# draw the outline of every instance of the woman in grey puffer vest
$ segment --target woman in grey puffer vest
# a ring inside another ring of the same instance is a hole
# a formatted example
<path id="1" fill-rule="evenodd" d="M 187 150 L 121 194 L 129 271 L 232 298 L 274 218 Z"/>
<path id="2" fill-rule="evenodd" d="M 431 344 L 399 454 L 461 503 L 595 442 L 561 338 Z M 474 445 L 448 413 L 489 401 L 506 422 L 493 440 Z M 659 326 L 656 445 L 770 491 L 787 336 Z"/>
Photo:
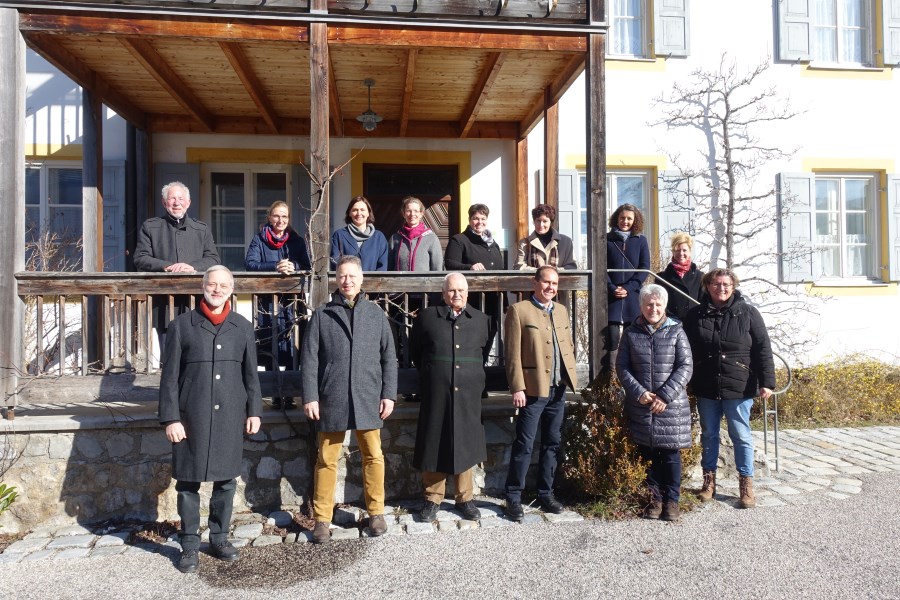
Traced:
<path id="1" fill-rule="evenodd" d="M 679 322 L 666 316 L 668 294 L 662 286 L 651 284 L 640 289 L 639 301 L 641 314 L 623 334 L 617 358 L 616 369 L 619 380 L 625 391 L 625 413 L 630 433 L 643 459 L 649 463 L 647 481 L 650 498 L 642 516 L 651 519 L 676 520 L 681 516 L 678 508 L 682 467 L 680 449 L 691 447 L 691 414 L 686 388 L 694 368 L 689 341 Z"/>

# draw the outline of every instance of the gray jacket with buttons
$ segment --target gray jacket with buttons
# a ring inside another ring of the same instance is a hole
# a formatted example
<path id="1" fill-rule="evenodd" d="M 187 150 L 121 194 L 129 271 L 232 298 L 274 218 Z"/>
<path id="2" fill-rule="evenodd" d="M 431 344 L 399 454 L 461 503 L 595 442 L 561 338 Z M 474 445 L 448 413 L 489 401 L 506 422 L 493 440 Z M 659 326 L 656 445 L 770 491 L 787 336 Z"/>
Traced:
<path id="1" fill-rule="evenodd" d="M 232 311 L 217 329 L 198 309 L 177 317 L 169 326 L 159 391 L 159 421 L 165 425 L 179 420 L 185 426 L 187 438 L 173 446 L 173 478 L 185 481 L 219 481 L 231 479 L 240 474 L 245 424 L 248 417 L 262 415 L 262 402 L 257 370 L 256 347 L 252 324 L 240 315 Z"/>
<path id="2" fill-rule="evenodd" d="M 693 366 L 691 350 L 687 336 L 678 321 L 668 317 L 661 327 L 652 332 L 648 329 L 643 317 L 638 317 L 631 326 L 624 331 L 619 348 L 616 369 L 619 380 L 625 391 L 625 413 L 631 435 L 636 444 L 652 448 L 671 449 L 691 447 L 691 415 L 686 386 L 692 376 Z M 653 416 L 648 405 L 640 404 L 639 399 L 646 390 L 656 394 L 668 405 L 662 413 Z"/>

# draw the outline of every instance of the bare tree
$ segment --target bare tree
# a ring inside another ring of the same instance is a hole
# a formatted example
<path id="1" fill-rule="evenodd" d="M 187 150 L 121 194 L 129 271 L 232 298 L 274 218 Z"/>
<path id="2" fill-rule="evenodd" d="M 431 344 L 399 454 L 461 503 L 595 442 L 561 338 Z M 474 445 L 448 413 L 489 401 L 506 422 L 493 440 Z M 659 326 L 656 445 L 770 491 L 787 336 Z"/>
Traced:
<path id="1" fill-rule="evenodd" d="M 695 235 L 709 246 L 709 266 L 723 265 L 742 274 L 742 283 L 749 284 L 760 310 L 774 318 L 767 319 L 776 348 L 796 355 L 808 348 L 815 341 L 803 333 L 800 313 L 810 316 L 817 314 L 816 306 L 806 294 L 780 284 L 777 277 L 777 264 L 783 257 L 774 243 L 772 232 L 791 207 L 790 198 L 777 199 L 774 182 L 761 181 L 760 170 L 771 162 L 790 158 L 797 150 L 765 142 L 763 138 L 777 127 L 801 114 L 775 87 L 764 82 L 771 65 L 767 60 L 746 70 L 725 54 L 713 69 L 697 68 L 686 82 L 674 84 L 671 91 L 654 99 L 663 116 L 651 124 L 673 130 L 694 130 L 703 137 L 695 157 L 676 152 L 669 157 L 681 176 L 667 184 L 682 191 L 682 201 L 690 201 Z M 801 248 L 789 252 L 805 252 Z"/>

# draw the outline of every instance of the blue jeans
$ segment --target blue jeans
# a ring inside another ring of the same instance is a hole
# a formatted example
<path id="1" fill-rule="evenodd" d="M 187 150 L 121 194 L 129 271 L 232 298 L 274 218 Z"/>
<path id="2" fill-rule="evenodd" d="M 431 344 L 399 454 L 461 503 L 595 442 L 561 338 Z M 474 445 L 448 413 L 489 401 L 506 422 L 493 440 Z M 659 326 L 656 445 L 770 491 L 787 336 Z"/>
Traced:
<path id="1" fill-rule="evenodd" d="M 750 413 L 754 398 L 731 400 L 721 400 L 699 397 L 697 403 L 701 428 L 701 439 L 702 449 L 701 466 L 704 471 L 716 471 L 720 441 L 720 427 L 723 413 L 726 419 L 728 432 L 734 447 L 736 467 L 740 475 L 752 477 L 754 473 L 753 454 L 753 444 L 750 426 Z"/>
<path id="2" fill-rule="evenodd" d="M 525 407 L 520 408 L 516 423 L 516 438 L 512 446 L 508 474 L 506 482 L 506 493 L 509 500 L 520 501 L 531 459 L 533 445 L 539 424 L 541 429 L 541 439 L 539 459 L 539 470 L 537 478 L 537 491 L 539 497 L 551 496 L 558 462 L 565 408 L 565 385 L 550 386 L 550 395 L 546 397 L 527 396 L 527 403 Z"/>

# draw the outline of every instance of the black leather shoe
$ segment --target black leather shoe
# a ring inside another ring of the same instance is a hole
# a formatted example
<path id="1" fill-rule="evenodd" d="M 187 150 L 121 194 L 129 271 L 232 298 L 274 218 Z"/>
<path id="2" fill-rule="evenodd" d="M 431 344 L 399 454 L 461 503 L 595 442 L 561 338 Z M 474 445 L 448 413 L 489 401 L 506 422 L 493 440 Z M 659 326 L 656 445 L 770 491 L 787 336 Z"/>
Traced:
<path id="1" fill-rule="evenodd" d="M 216 544 L 210 543 L 209 550 L 210 555 L 218 559 L 228 562 L 232 562 L 238 560 L 239 556 L 238 550 L 228 541 Z"/>
<path id="2" fill-rule="evenodd" d="M 197 549 L 187 549 L 182 551 L 177 566 L 178 570 L 183 573 L 193 573 L 197 571 L 199 566 L 199 555 Z"/>
<path id="3" fill-rule="evenodd" d="M 524 519 L 524 511 L 521 502 L 508 499 L 505 508 L 505 513 L 510 520 L 521 521 Z"/>
<path id="4" fill-rule="evenodd" d="M 475 521 L 479 520 L 481 516 L 480 510 L 475 506 L 474 501 L 470 500 L 468 501 L 456 503 L 456 509 L 466 520 Z"/>
<path id="5" fill-rule="evenodd" d="M 564 506 L 551 495 L 538 498 L 539 504 L 543 512 L 548 513 L 559 514 L 564 511 Z"/>
<path id="6" fill-rule="evenodd" d="M 281 409 L 282 407 L 282 398 L 280 397 L 273 397 L 272 400 L 272 407 L 275 409 Z"/>
<path id="7" fill-rule="evenodd" d="M 419 522 L 423 522 L 430 523 L 435 520 L 437 513 L 439 509 L 439 505 L 430 501 L 425 501 L 425 502 L 417 515 Z"/>

